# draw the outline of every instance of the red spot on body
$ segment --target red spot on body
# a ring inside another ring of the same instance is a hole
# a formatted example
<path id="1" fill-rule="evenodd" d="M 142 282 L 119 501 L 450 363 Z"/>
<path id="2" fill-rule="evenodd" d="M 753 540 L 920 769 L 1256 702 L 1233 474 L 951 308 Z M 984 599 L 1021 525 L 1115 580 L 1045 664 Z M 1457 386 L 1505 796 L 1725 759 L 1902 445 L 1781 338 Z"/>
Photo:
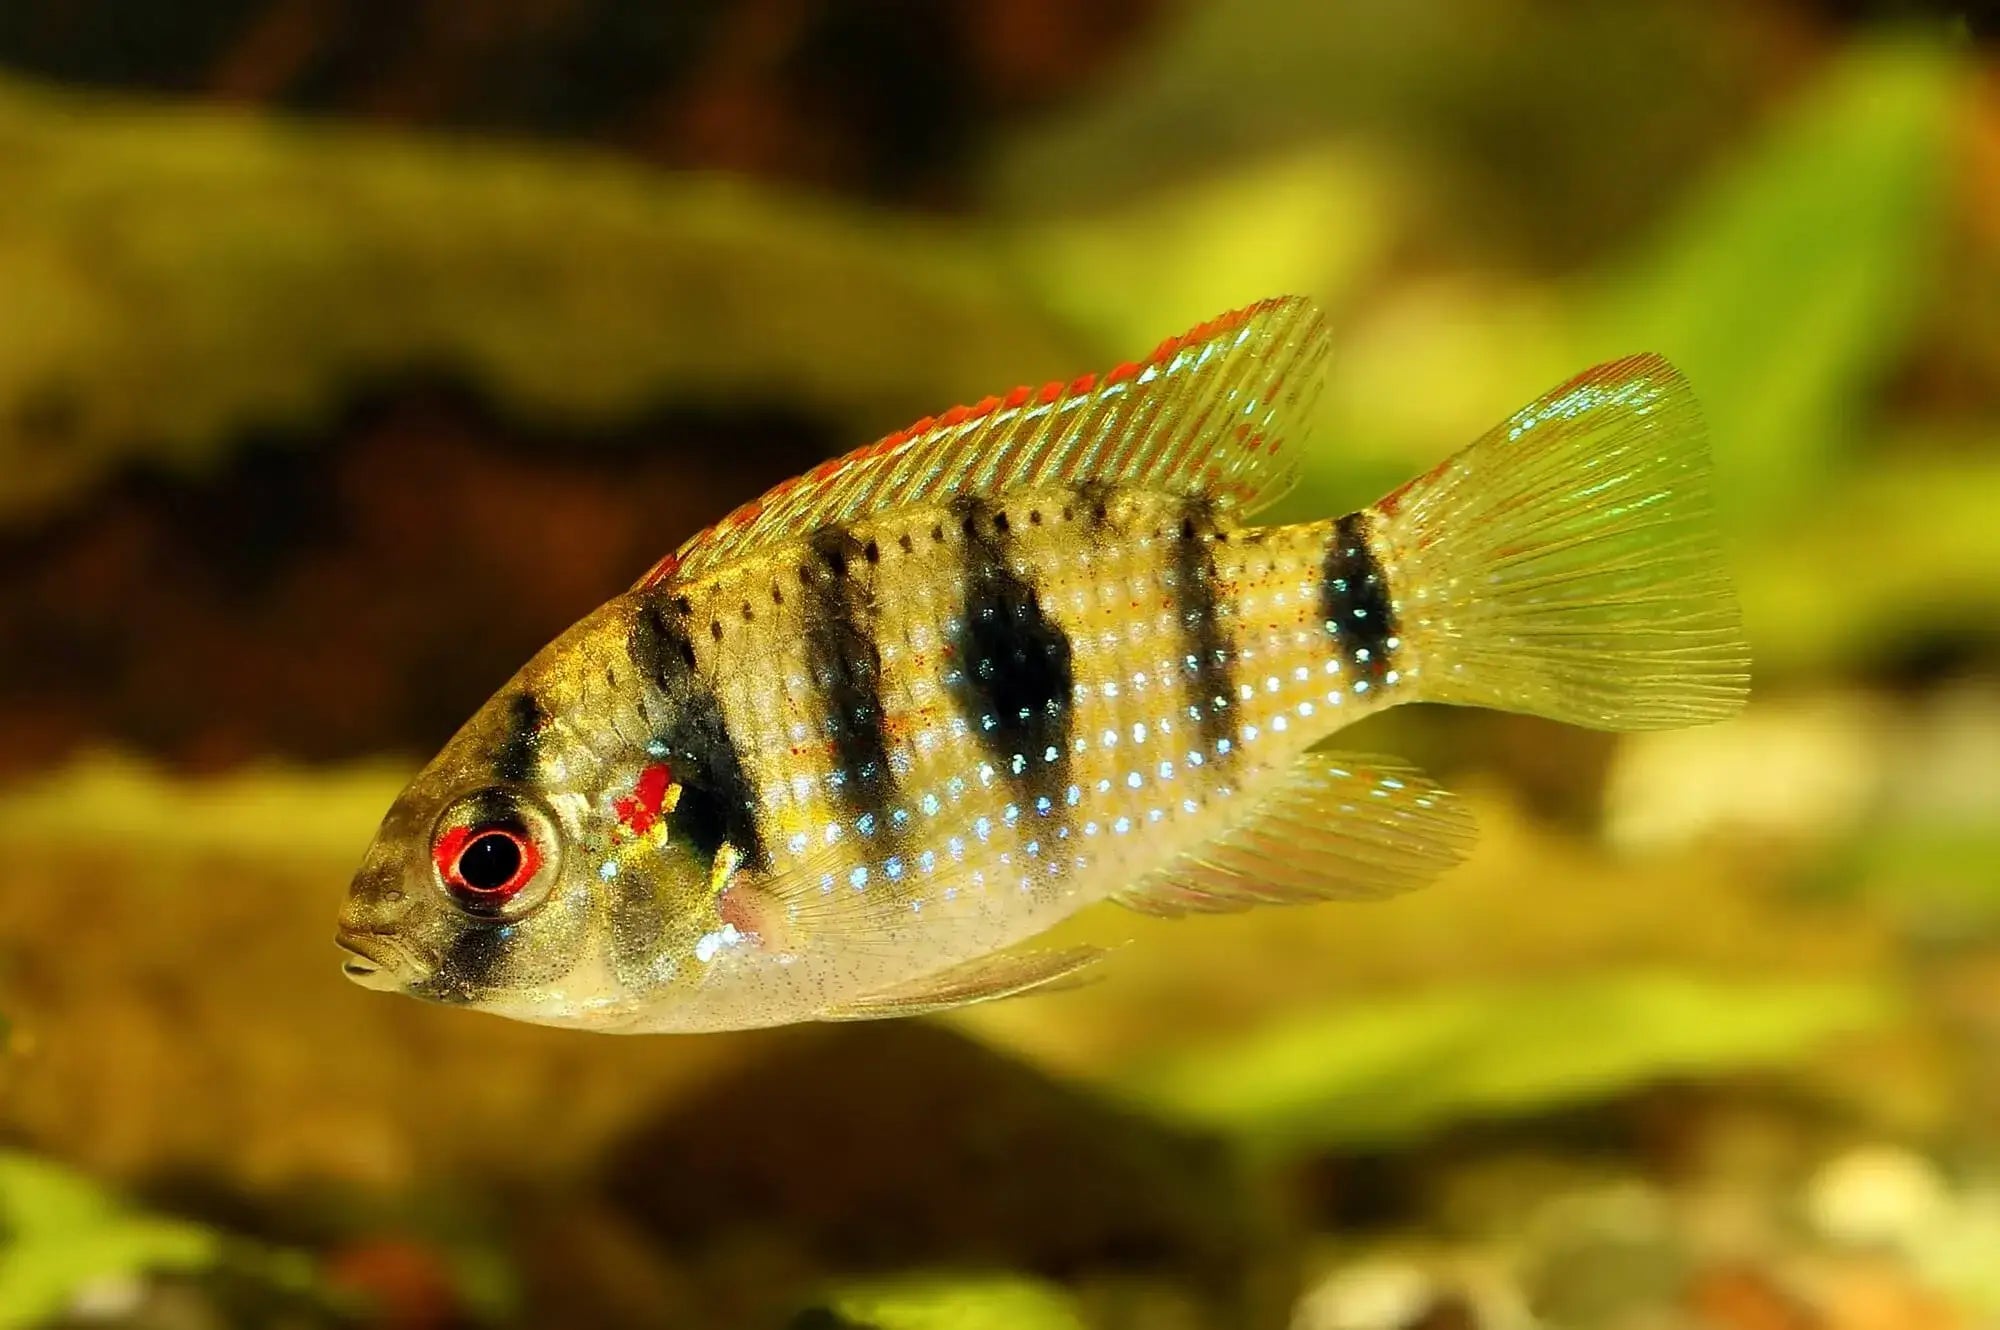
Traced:
<path id="1" fill-rule="evenodd" d="M 1026 404 L 1033 395 L 1033 389 L 1026 385 L 1020 385 L 1011 390 L 1004 399 L 1004 406 L 1008 408 L 1015 408 Z"/>
<path id="2" fill-rule="evenodd" d="M 1140 367 L 1135 362 L 1127 361 L 1118 365 L 1104 375 L 1103 381 L 1106 387 L 1123 382 L 1136 376 Z"/>
<path id="3" fill-rule="evenodd" d="M 635 836 L 645 834 L 659 821 L 667 793 L 672 782 L 670 769 L 665 763 L 648 764 L 641 772 L 630 794 L 614 800 L 613 810 L 621 825 Z"/>
<path id="4" fill-rule="evenodd" d="M 1042 405 L 1053 404 L 1063 396 L 1063 385 L 1059 382 L 1051 382 L 1044 385 L 1040 390 L 1037 396 L 1037 403 Z"/>
<path id="5" fill-rule="evenodd" d="M 1072 396 L 1083 396 L 1089 394 L 1093 389 L 1096 383 L 1096 374 L 1084 374 L 1073 380 L 1068 389 L 1068 394 Z"/>

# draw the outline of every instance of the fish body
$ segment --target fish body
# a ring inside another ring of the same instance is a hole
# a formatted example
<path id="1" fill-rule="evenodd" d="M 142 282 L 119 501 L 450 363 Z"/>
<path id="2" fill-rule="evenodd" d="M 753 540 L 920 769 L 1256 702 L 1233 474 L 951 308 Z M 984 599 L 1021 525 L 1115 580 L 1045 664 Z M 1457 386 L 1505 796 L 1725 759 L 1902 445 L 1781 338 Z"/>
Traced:
<path id="1" fill-rule="evenodd" d="M 355 881 L 340 932 L 360 981 L 526 1020 L 618 1031 L 691 1031 L 924 1012 L 1061 982 L 1096 958 L 1089 950 L 1032 951 L 1030 939 L 1099 900 L 1167 914 L 1386 893 L 1425 882 L 1465 853 L 1471 822 L 1451 796 L 1399 763 L 1320 752 L 1332 732 L 1381 707 L 1416 698 L 1498 705 L 1616 729 L 1687 723 L 1725 715 L 1741 702 L 1743 658 L 1733 599 L 1708 536 L 1704 454 L 1686 385 L 1656 357 L 1620 362 L 1578 377 L 1435 471 L 1360 513 L 1281 527 L 1246 522 L 1296 478 L 1292 438 L 1309 412 L 1326 346 L 1317 311 L 1289 298 L 1224 316 L 1105 376 L 994 399 L 913 427 L 777 489 L 696 538 L 530 660 L 397 800 Z"/>

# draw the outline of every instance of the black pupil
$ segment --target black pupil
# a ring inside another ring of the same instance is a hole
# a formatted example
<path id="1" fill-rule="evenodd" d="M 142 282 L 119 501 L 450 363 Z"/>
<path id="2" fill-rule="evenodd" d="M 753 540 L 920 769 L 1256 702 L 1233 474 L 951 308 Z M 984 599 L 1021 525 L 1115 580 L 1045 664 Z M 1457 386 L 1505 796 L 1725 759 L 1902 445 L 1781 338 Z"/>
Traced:
<path id="1" fill-rule="evenodd" d="M 481 891 L 496 891 L 508 885 L 519 871 L 522 861 L 521 848 L 511 836 L 496 832 L 490 832 L 476 837 L 462 851 L 458 866 L 460 876 L 468 886 Z"/>

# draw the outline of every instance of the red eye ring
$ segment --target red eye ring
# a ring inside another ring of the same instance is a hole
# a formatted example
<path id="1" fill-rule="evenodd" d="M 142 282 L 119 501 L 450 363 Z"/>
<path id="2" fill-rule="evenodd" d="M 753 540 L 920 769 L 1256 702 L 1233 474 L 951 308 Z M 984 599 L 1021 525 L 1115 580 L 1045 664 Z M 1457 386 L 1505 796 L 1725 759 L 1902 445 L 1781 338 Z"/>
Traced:
<path id="1" fill-rule="evenodd" d="M 439 878 L 462 907 L 473 913 L 493 913 L 505 907 L 535 878 L 543 859 L 533 837 L 517 827 L 501 825 L 451 827 L 434 843 L 433 856 Z"/>

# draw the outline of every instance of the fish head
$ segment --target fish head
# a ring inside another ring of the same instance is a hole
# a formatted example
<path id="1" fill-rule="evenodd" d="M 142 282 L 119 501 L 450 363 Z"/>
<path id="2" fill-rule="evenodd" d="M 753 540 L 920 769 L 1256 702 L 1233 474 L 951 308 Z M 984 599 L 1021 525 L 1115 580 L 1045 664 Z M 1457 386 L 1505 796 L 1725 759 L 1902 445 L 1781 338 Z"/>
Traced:
<path id="1" fill-rule="evenodd" d="M 337 925 L 345 975 L 362 986 L 542 1024 L 614 1028 L 642 1002 L 677 980 L 671 957 L 692 948 L 704 909 L 713 915 L 710 859 L 668 836 L 661 817 L 642 840 L 619 817 L 657 763 L 641 747 L 627 755 L 601 737 L 629 729 L 605 654 L 623 640 L 623 624 L 587 622 L 543 652 L 482 707 L 392 802 L 351 884 Z M 656 811 L 668 791 L 650 791 Z"/>

